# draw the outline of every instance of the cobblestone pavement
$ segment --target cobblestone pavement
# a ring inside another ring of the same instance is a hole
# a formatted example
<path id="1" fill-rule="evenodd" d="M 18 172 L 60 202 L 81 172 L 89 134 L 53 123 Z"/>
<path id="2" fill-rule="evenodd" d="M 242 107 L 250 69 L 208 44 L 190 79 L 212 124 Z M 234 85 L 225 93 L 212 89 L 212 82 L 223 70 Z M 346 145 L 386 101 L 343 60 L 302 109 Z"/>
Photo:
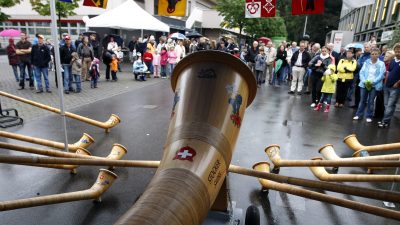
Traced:
<path id="1" fill-rule="evenodd" d="M 104 70 L 102 70 L 99 84 L 97 89 L 90 89 L 90 82 L 82 82 L 82 92 L 78 94 L 76 93 L 70 93 L 69 95 L 65 95 L 65 105 L 67 110 L 101 100 L 133 90 L 161 82 L 168 82 L 160 79 L 149 79 L 145 82 L 140 82 L 134 81 L 131 71 L 131 64 L 123 64 L 122 72 L 117 73 L 118 82 L 106 82 Z M 8 65 L 8 61 L 6 56 L 2 55 L 0 58 L 0 90 L 25 98 L 58 108 L 60 107 L 59 95 L 55 85 L 55 73 L 50 71 L 49 75 L 50 85 L 52 93 L 45 93 L 37 94 L 35 90 L 30 90 L 29 88 L 25 88 L 25 90 L 17 90 L 19 86 L 14 77 L 11 66 Z M 42 116 L 53 114 L 53 113 L 7 98 L 0 96 L 0 100 L 3 108 L 14 108 L 18 110 L 25 123 Z M 26 83 L 26 87 L 28 87 L 28 83 Z"/>

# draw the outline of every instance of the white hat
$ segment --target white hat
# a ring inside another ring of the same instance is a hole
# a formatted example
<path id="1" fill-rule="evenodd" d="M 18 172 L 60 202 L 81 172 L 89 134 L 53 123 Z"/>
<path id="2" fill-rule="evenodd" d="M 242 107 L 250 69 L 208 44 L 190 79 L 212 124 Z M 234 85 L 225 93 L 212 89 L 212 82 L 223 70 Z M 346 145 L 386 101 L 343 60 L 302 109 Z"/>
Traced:
<path id="1" fill-rule="evenodd" d="M 137 56 L 141 56 L 141 53 L 139 52 L 138 51 Z"/>

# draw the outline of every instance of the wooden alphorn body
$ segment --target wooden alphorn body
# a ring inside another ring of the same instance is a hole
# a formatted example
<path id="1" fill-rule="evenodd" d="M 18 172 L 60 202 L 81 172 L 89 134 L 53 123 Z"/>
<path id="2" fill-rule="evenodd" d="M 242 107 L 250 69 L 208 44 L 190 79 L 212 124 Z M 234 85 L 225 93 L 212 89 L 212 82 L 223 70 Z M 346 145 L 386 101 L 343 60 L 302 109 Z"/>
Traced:
<path id="1" fill-rule="evenodd" d="M 24 199 L 7 201 L 0 202 L 0 211 L 3 211 L 17 209 L 31 207 L 46 205 L 62 203 L 75 201 L 86 200 L 92 199 L 100 201 L 101 200 L 101 196 L 112 184 L 117 177 L 117 175 L 110 171 L 104 169 L 100 169 L 100 172 L 96 181 L 91 188 L 86 190 L 68 193 L 58 194 L 46 196 L 36 197 Z"/>
<path id="2" fill-rule="evenodd" d="M 65 112 L 65 116 L 97 127 L 104 129 L 108 134 L 109 130 L 119 124 L 121 120 L 117 115 L 113 114 L 112 113 L 110 117 L 106 122 L 102 122 L 95 120 L 69 112 Z M 6 92 L 0 91 L 0 95 L 6 97 L 37 107 L 45 110 L 59 114 L 62 113 L 60 109 L 56 108 L 43 104 L 30 100 L 17 96 L 10 94 Z"/>
<path id="3" fill-rule="evenodd" d="M 50 147 L 64 150 L 64 143 L 54 141 L 38 138 L 28 136 L 4 131 L 0 131 L 0 136 L 3 137 L 17 140 L 36 144 Z M 80 140 L 73 144 L 68 144 L 68 148 L 70 152 L 74 152 L 78 150 L 80 148 L 88 149 L 90 145 L 94 144 L 94 140 L 89 134 L 85 133 L 84 133 Z"/>
<path id="4" fill-rule="evenodd" d="M 298 196 L 323 202 L 351 209 L 362 212 L 393 219 L 400 220 L 400 212 L 393 210 L 383 208 L 362 203 L 345 199 L 339 198 L 313 191 L 303 189 L 289 185 L 279 183 L 265 179 L 259 179 L 260 184 L 262 185 L 263 189 L 274 190 L 295 195 Z M 270 169 L 269 163 L 265 162 L 261 162 L 254 165 L 253 168 L 254 170 L 263 172 L 268 173 Z"/>
<path id="5" fill-rule="evenodd" d="M 275 167 L 279 168 L 280 167 L 319 167 L 323 166 L 323 167 L 327 166 L 338 167 L 400 167 L 400 161 L 394 161 L 372 160 L 364 159 L 366 160 L 360 160 L 356 158 L 347 160 L 287 160 L 281 159 L 280 154 L 280 147 L 277 145 L 271 145 L 266 148 L 265 151 L 270 159 L 273 163 Z"/>
<path id="6" fill-rule="evenodd" d="M 219 51 L 202 51 L 191 54 L 180 61 L 174 70 L 171 81 L 175 95 L 169 130 L 161 163 L 155 175 L 144 193 L 131 209 L 114 224 L 121 225 L 135 224 L 148 225 L 198 225 L 202 223 L 216 198 L 225 178 L 232 156 L 246 107 L 253 101 L 256 93 L 256 82 L 253 74 L 245 64 L 233 56 Z"/>

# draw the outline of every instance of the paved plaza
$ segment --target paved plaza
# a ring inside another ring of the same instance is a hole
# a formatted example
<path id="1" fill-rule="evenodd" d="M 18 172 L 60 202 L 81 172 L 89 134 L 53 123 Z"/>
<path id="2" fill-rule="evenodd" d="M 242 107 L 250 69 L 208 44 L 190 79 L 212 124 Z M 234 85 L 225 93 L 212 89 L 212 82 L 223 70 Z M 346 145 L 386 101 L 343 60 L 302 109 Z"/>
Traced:
<path id="1" fill-rule="evenodd" d="M 259 89 L 255 100 L 246 112 L 232 161 L 233 164 L 250 168 L 255 162 L 268 160 L 264 152 L 265 147 L 271 144 L 280 144 L 283 159 L 308 159 L 319 156 L 318 149 L 328 143 L 333 144 L 338 155 L 342 157 L 349 157 L 355 152 L 343 144 L 342 138 L 355 132 L 364 145 L 398 142 L 400 129 L 398 115 L 389 129 L 378 129 L 376 125 L 352 121 L 354 110 L 346 108 L 342 109 L 333 109 L 330 113 L 316 112 L 309 108 L 309 98 L 305 96 L 287 96 L 287 86 L 279 87 L 264 87 Z M 95 144 L 89 148 L 93 155 L 106 157 L 114 143 L 122 144 L 129 150 L 124 159 L 151 160 L 160 160 L 168 129 L 173 98 L 169 80 L 156 80 L 145 83 L 132 82 L 127 72 L 118 83 L 110 83 L 102 82 L 97 90 L 86 89 L 82 95 L 69 95 L 68 106 L 73 112 L 103 121 L 107 119 L 111 113 L 116 113 L 123 121 L 108 134 L 101 129 L 73 120 L 68 120 L 69 143 L 74 143 L 85 131 L 95 138 Z M 230 199 L 234 202 L 236 215 L 243 220 L 246 208 L 253 203 L 261 211 L 261 224 L 276 225 L 300 224 L 317 225 L 396 225 L 396 221 L 351 210 L 288 194 L 272 191 L 268 194 L 261 192 L 257 179 L 234 174 L 228 175 Z M 15 210 L 0 213 L 0 225 L 28 225 L 32 224 L 49 225 L 111 225 L 132 206 L 135 201 L 145 190 L 155 171 L 154 169 L 128 168 L 117 168 L 113 171 L 119 176 L 113 185 L 103 196 L 103 202 L 97 205 L 91 201 L 83 201 Z M 0 201 L 82 190 L 91 186 L 97 176 L 99 167 L 82 166 L 78 168 L 78 174 L 72 176 L 66 171 L 4 164 L 0 164 L 0 180 L 4 181 L 0 190 Z M 57 114 L 29 120 L 24 125 L 6 130 L 18 133 L 51 140 L 62 141 L 63 134 Z M 280 174 L 290 176 L 316 180 L 308 168 L 282 168 Z M 383 207 L 382 201 L 373 200 L 329 192 L 322 192 L 338 197 Z M 390 190 L 391 183 L 344 183 L 350 185 Z M 354 173 L 365 174 L 366 168 L 340 168 L 339 173 Z M 54 93 L 50 95 L 40 95 L 56 106 L 58 97 Z M 204 225 L 234 224 L 222 216 L 218 223 L 212 222 Z M 26 90 L 24 96 L 44 102 L 44 100 Z M 2 154 L 17 155 L 27 155 L 2 149 Z M 0 138 L 3 141 L 31 146 L 33 145 L 12 140 Z M 377 173 L 394 174 L 394 169 Z M 8 74 L 8 83 L 12 85 L 12 75 Z M 74 99 L 80 99 L 79 105 L 72 104 Z M 25 109 L 36 110 L 27 105 Z M 21 93 L 11 88 L 12 93 Z M 124 90 L 110 86 L 115 85 Z"/>

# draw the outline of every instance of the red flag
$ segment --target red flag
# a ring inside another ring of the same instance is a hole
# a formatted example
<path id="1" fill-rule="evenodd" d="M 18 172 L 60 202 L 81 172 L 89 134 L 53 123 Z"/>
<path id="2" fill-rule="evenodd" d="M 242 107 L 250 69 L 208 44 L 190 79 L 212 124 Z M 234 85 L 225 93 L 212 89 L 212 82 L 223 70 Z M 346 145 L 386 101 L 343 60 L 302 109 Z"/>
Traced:
<path id="1" fill-rule="evenodd" d="M 108 0 L 84 0 L 83 5 L 83 6 L 96 7 L 102 8 L 106 9 L 107 8 L 107 4 Z"/>
<path id="2" fill-rule="evenodd" d="M 275 17 L 276 13 L 276 0 L 246 0 L 245 7 L 245 12 L 246 18 L 260 18 L 271 17 Z"/>
<path id="3" fill-rule="evenodd" d="M 292 15 L 314 14 L 323 14 L 324 12 L 324 0 L 292 0 Z"/>

